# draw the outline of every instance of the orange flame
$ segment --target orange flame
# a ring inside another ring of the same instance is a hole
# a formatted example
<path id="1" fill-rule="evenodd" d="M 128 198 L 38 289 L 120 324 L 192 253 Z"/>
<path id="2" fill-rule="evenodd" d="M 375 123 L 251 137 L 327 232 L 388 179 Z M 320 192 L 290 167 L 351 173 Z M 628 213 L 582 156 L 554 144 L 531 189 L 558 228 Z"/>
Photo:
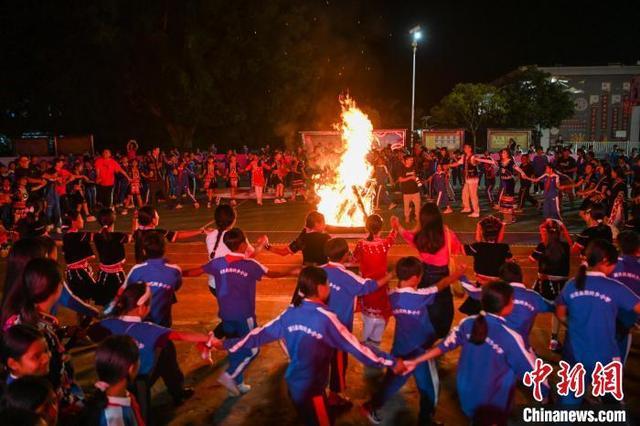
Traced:
<path id="1" fill-rule="evenodd" d="M 367 216 L 371 213 L 375 191 L 373 185 L 368 185 L 372 172 L 372 166 L 369 162 L 367 157 L 371 149 L 374 138 L 372 124 L 367 115 L 357 108 L 355 101 L 347 95 L 340 100 L 341 106 L 341 123 L 334 126 L 341 134 L 342 145 L 344 149 L 335 168 L 322 176 L 314 176 L 314 183 L 315 191 L 320 199 L 316 209 L 324 215 L 327 223 L 339 226 L 363 226 Z"/>

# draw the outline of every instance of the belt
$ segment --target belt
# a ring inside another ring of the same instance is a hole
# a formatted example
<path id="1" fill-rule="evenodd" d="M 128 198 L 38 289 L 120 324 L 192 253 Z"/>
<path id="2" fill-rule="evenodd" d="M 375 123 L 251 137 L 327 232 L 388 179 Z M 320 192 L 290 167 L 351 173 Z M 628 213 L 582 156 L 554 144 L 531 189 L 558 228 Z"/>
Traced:
<path id="1" fill-rule="evenodd" d="M 88 259 L 89 258 L 69 264 L 67 264 L 67 269 L 74 270 L 82 269 L 86 269 L 89 267 L 89 263 Z"/>
<path id="2" fill-rule="evenodd" d="M 111 265 L 107 265 L 100 263 L 99 265 L 99 269 L 104 272 L 107 273 L 115 273 L 122 272 L 124 271 L 123 266 L 123 265 L 125 261 L 124 260 L 122 261 Z"/>

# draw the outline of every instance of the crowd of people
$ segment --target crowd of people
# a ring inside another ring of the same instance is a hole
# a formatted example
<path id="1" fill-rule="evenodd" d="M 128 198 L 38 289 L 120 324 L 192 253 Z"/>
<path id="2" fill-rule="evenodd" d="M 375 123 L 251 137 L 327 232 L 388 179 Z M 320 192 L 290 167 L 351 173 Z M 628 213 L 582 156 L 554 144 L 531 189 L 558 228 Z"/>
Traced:
<path id="1" fill-rule="evenodd" d="M 380 152 L 375 159 L 375 179 L 379 189 L 376 207 L 388 205 L 393 209 L 396 204 L 392 196 L 394 185 L 402 192 L 403 211 L 406 224 L 415 218 L 421 199 L 425 197 L 436 202 L 444 214 L 454 213 L 453 204 L 459 195 L 462 208 L 460 212 L 472 218 L 480 218 L 480 197 L 484 197 L 490 208 L 502 212 L 505 222 L 514 222 L 527 206 L 541 210 L 544 218 L 562 219 L 562 202 L 573 204 L 576 197 L 581 197 L 580 212 L 585 219 L 592 204 L 602 204 L 605 208 L 608 222 L 618 230 L 633 219 L 637 222 L 640 211 L 640 156 L 635 148 L 628 156 L 616 147 L 604 158 L 597 158 L 593 152 L 580 149 L 574 155 L 568 146 L 558 146 L 545 152 L 541 147 L 531 147 L 526 153 L 505 148 L 496 153 L 475 154 L 471 144 L 465 144 L 462 150 L 451 151 L 445 148 L 430 150 L 417 144 L 410 154 L 400 147 Z"/>
<path id="2" fill-rule="evenodd" d="M 228 353 L 228 366 L 218 379 L 233 398 L 252 391 L 245 375 L 263 344 L 279 342 L 289 362 L 285 378 L 291 400 L 304 424 L 330 425 L 337 410 L 352 406 L 346 390 L 349 356 L 372 368 L 384 369 L 378 388 L 359 409 L 372 424 L 381 423 L 384 404 L 413 376 L 420 395 L 419 424 L 435 422 L 439 390 L 437 356 L 462 347 L 457 369 L 457 394 L 463 413 L 478 424 L 505 424 L 514 406 L 514 389 L 534 367 L 536 349 L 528 338 L 537 315 L 552 315 L 548 349 L 558 352 L 570 366 L 581 362 L 590 374 L 598 363 L 625 362 L 640 310 L 640 236 L 637 225 L 639 159 L 574 157 L 561 152 L 537 174 L 537 156 L 519 155 L 517 166 L 511 152 L 477 156 L 467 144 L 459 154 L 416 148 L 412 154 L 390 147 L 373 155 L 379 207 L 392 208 L 394 200 L 385 198 L 398 184 L 405 203 L 404 220 L 392 215 L 389 234 L 383 235 L 383 217 L 372 213 L 366 220 L 367 237 L 356 242 L 353 254 L 346 239 L 327 234 L 324 215 L 310 211 L 299 235 L 287 245 L 272 244 L 266 234 L 252 244 L 236 225 L 238 213 L 231 202 L 216 203 L 219 187 L 206 194 L 207 203 L 216 204 L 212 225 L 192 230 L 161 230 L 157 200 L 160 193 L 173 209 L 188 198 L 198 208 L 198 179 L 207 179 L 209 169 L 232 171 L 216 175 L 230 184 L 249 171 L 259 205 L 261 189 L 273 185 L 275 200 L 282 204 L 285 186 L 304 190 L 306 175 L 303 156 L 285 152 L 252 154 L 241 167 L 233 152 L 221 158 L 207 154 L 163 155 L 157 148 L 140 157 L 131 144 L 128 153 L 115 160 L 107 149 L 96 159 L 57 158 L 48 164 L 21 156 L 6 181 L 24 192 L 24 216 L 9 214 L 16 235 L 10 248 L 2 300 L 0 361 L 3 367 L 1 417 L 4 425 L 59 424 L 134 425 L 155 424 L 151 388 L 160 377 L 177 406 L 195 394 L 185 381 L 174 341 L 192 342 L 207 361 L 214 350 Z M 501 191 L 495 202 L 505 215 L 517 214 L 518 202 L 504 199 L 515 194 L 515 180 L 530 198 L 536 184 L 543 193 L 544 217 L 540 227 L 540 241 L 529 258 L 539 268 L 536 282 L 524 283 L 523 272 L 504 240 L 507 229 L 505 220 L 489 214 L 478 220 L 474 243 L 464 244 L 442 219 L 450 211 L 453 185 L 462 186 L 463 211 L 479 217 L 478 181 L 491 188 L 491 170 L 499 174 Z M 184 277 L 208 276 L 208 288 L 217 303 L 219 323 L 207 334 L 175 329 L 172 312 Z M 294 276 L 298 281 L 290 305 L 274 319 L 256 318 L 256 285 L 261 279 Z M 209 262 L 187 270 L 166 260 L 166 244 L 202 234 Z M 560 193 L 579 187 L 584 200 L 585 231 L 572 237 L 560 219 Z M 95 383 L 90 389 L 80 387 L 75 378 L 70 348 L 96 344 Z M 265 251 L 284 256 L 302 252 L 302 264 L 284 272 L 272 272 L 258 260 Z M 546 381 L 540 383 L 542 396 L 570 407 L 582 403 L 582 395 L 553 395 Z M 399 237 L 416 251 L 391 265 L 387 254 Z M 135 204 L 130 233 L 115 230 L 116 216 L 128 210 L 130 202 Z M 57 316 L 60 305 L 77 312 L 77 325 L 62 325 Z M 390 353 L 379 348 L 391 316 L 396 319 Z M 49 234 L 57 225 L 64 229 L 61 240 L 65 271 L 59 269 L 58 246 Z M 468 317 L 454 326 L 454 294 L 468 296 L 459 309 Z M 456 254 L 473 257 L 473 272 L 454 264 Z M 132 243 L 136 264 L 126 271 L 125 248 Z M 362 336 L 354 336 L 354 315 L 359 310 L 363 318 Z M 92 233 L 83 228 L 88 220 L 98 220 L 101 229 Z M 574 277 L 569 273 L 572 257 L 583 262 Z M 609 166 L 613 161 L 628 163 L 627 172 Z M 613 220 L 615 208 L 622 208 L 620 221 Z M 97 256 L 99 270 L 95 274 L 90 265 Z M 176 178 L 175 193 L 170 192 L 172 175 Z M 170 162 L 181 172 L 167 172 Z M 88 196 L 90 185 L 95 185 L 95 196 Z"/>
<path id="3" fill-rule="evenodd" d="M 108 148 L 96 156 L 62 156 L 51 158 L 20 156 L 6 165 L 0 164 L 1 187 L 0 218 L 5 231 L 15 229 L 23 222 L 38 222 L 60 233 L 64 216 L 70 212 L 80 212 L 86 221 L 96 221 L 95 213 L 104 207 L 113 208 L 117 214 L 127 215 L 128 211 L 149 204 L 157 208 L 159 199 L 165 200 L 169 208 L 181 209 L 185 205 L 213 207 L 225 199 L 234 206 L 239 198 L 253 198 L 261 206 L 267 193 L 276 205 L 313 196 L 312 176 L 322 176 L 322 170 L 310 169 L 303 149 L 275 151 L 268 146 L 254 152 L 244 149 L 240 154 L 230 150 L 225 154 L 218 154 L 215 148 L 209 151 L 180 152 L 176 150 L 165 152 L 156 147 L 145 153 L 139 153 L 135 141 L 129 141 L 126 152 L 113 155 Z M 426 199 L 436 202 L 444 214 L 450 214 L 459 197 L 461 212 L 473 218 L 480 218 L 480 199 L 485 198 L 490 208 L 500 211 L 507 222 L 512 222 L 528 205 L 541 210 L 545 218 L 562 219 L 562 202 L 574 203 L 576 197 L 581 197 L 580 211 L 584 218 L 593 203 L 604 204 L 608 222 L 617 229 L 631 220 L 637 220 L 640 192 L 640 157 L 636 150 L 627 155 L 617 148 L 604 158 L 597 158 L 593 152 L 580 149 L 574 155 L 568 147 L 558 146 L 545 152 L 539 147 L 532 147 L 526 152 L 505 148 L 496 153 L 476 154 L 470 144 L 460 150 L 432 149 L 417 145 L 409 153 L 398 143 L 373 152 L 369 159 L 373 169 L 369 185 L 375 185 L 374 209 L 395 208 L 401 203 L 405 223 L 415 220 L 421 202 Z"/>

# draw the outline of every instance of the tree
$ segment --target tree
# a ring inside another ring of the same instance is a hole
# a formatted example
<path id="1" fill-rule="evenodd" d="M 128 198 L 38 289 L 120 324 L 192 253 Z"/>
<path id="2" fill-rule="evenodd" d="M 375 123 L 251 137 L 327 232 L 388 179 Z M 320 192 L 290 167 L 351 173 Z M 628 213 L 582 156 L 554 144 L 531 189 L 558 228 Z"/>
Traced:
<path id="1" fill-rule="evenodd" d="M 102 0 L 98 2 L 0 2 L 0 20 L 3 30 L 0 46 L 6 66 L 0 68 L 0 80 L 6 82 L 0 89 L 0 125 L 7 133 L 18 134 L 27 129 L 43 130 L 53 133 L 95 133 L 98 145 L 116 147 L 132 136 L 145 146 L 156 145 L 187 147 L 194 145 L 209 146 L 212 142 L 227 147 L 297 141 L 299 129 L 329 129 L 339 118 L 338 94 L 349 90 L 364 108 L 375 117 L 385 117 L 386 125 L 393 125 L 394 103 L 374 89 L 382 86 L 384 71 L 372 54 L 378 40 L 386 40 L 387 32 L 378 20 L 379 14 L 370 13 L 374 3 L 381 9 L 381 1 L 347 5 L 330 2 L 302 2 L 294 0 L 275 0 L 267 2 L 231 2 L 224 0 L 163 0 L 148 2 Z"/>
<path id="2" fill-rule="evenodd" d="M 508 127 L 529 128 L 534 128 L 538 131 L 543 128 L 558 127 L 563 120 L 572 116 L 574 112 L 574 103 L 571 96 L 563 82 L 554 78 L 550 74 L 533 67 L 523 67 L 509 74 L 497 82 L 506 102 L 506 109 L 504 122 Z"/>
<path id="3" fill-rule="evenodd" d="M 462 127 L 471 133 L 475 147 L 478 129 L 487 125 L 492 122 L 500 122 L 506 108 L 505 100 L 501 92 L 494 86 L 487 84 L 460 83 L 456 85 L 450 93 L 441 100 L 431 111 L 434 122 L 442 126 L 451 126 Z"/>

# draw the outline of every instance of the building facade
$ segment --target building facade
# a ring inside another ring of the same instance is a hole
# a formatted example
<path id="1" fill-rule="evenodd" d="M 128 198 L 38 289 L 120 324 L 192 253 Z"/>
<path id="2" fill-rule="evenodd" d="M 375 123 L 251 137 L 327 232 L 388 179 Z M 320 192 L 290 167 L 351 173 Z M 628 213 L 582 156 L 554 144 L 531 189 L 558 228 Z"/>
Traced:
<path id="1" fill-rule="evenodd" d="M 574 116 L 562 122 L 559 128 L 549 129 L 548 138 L 551 143 L 559 138 L 568 142 L 594 142 L 601 141 L 622 142 L 627 141 L 638 142 L 640 133 L 640 65 L 607 65 L 609 66 L 539 67 L 540 70 L 550 73 L 552 77 L 563 83 L 574 98 L 575 108 Z"/>

